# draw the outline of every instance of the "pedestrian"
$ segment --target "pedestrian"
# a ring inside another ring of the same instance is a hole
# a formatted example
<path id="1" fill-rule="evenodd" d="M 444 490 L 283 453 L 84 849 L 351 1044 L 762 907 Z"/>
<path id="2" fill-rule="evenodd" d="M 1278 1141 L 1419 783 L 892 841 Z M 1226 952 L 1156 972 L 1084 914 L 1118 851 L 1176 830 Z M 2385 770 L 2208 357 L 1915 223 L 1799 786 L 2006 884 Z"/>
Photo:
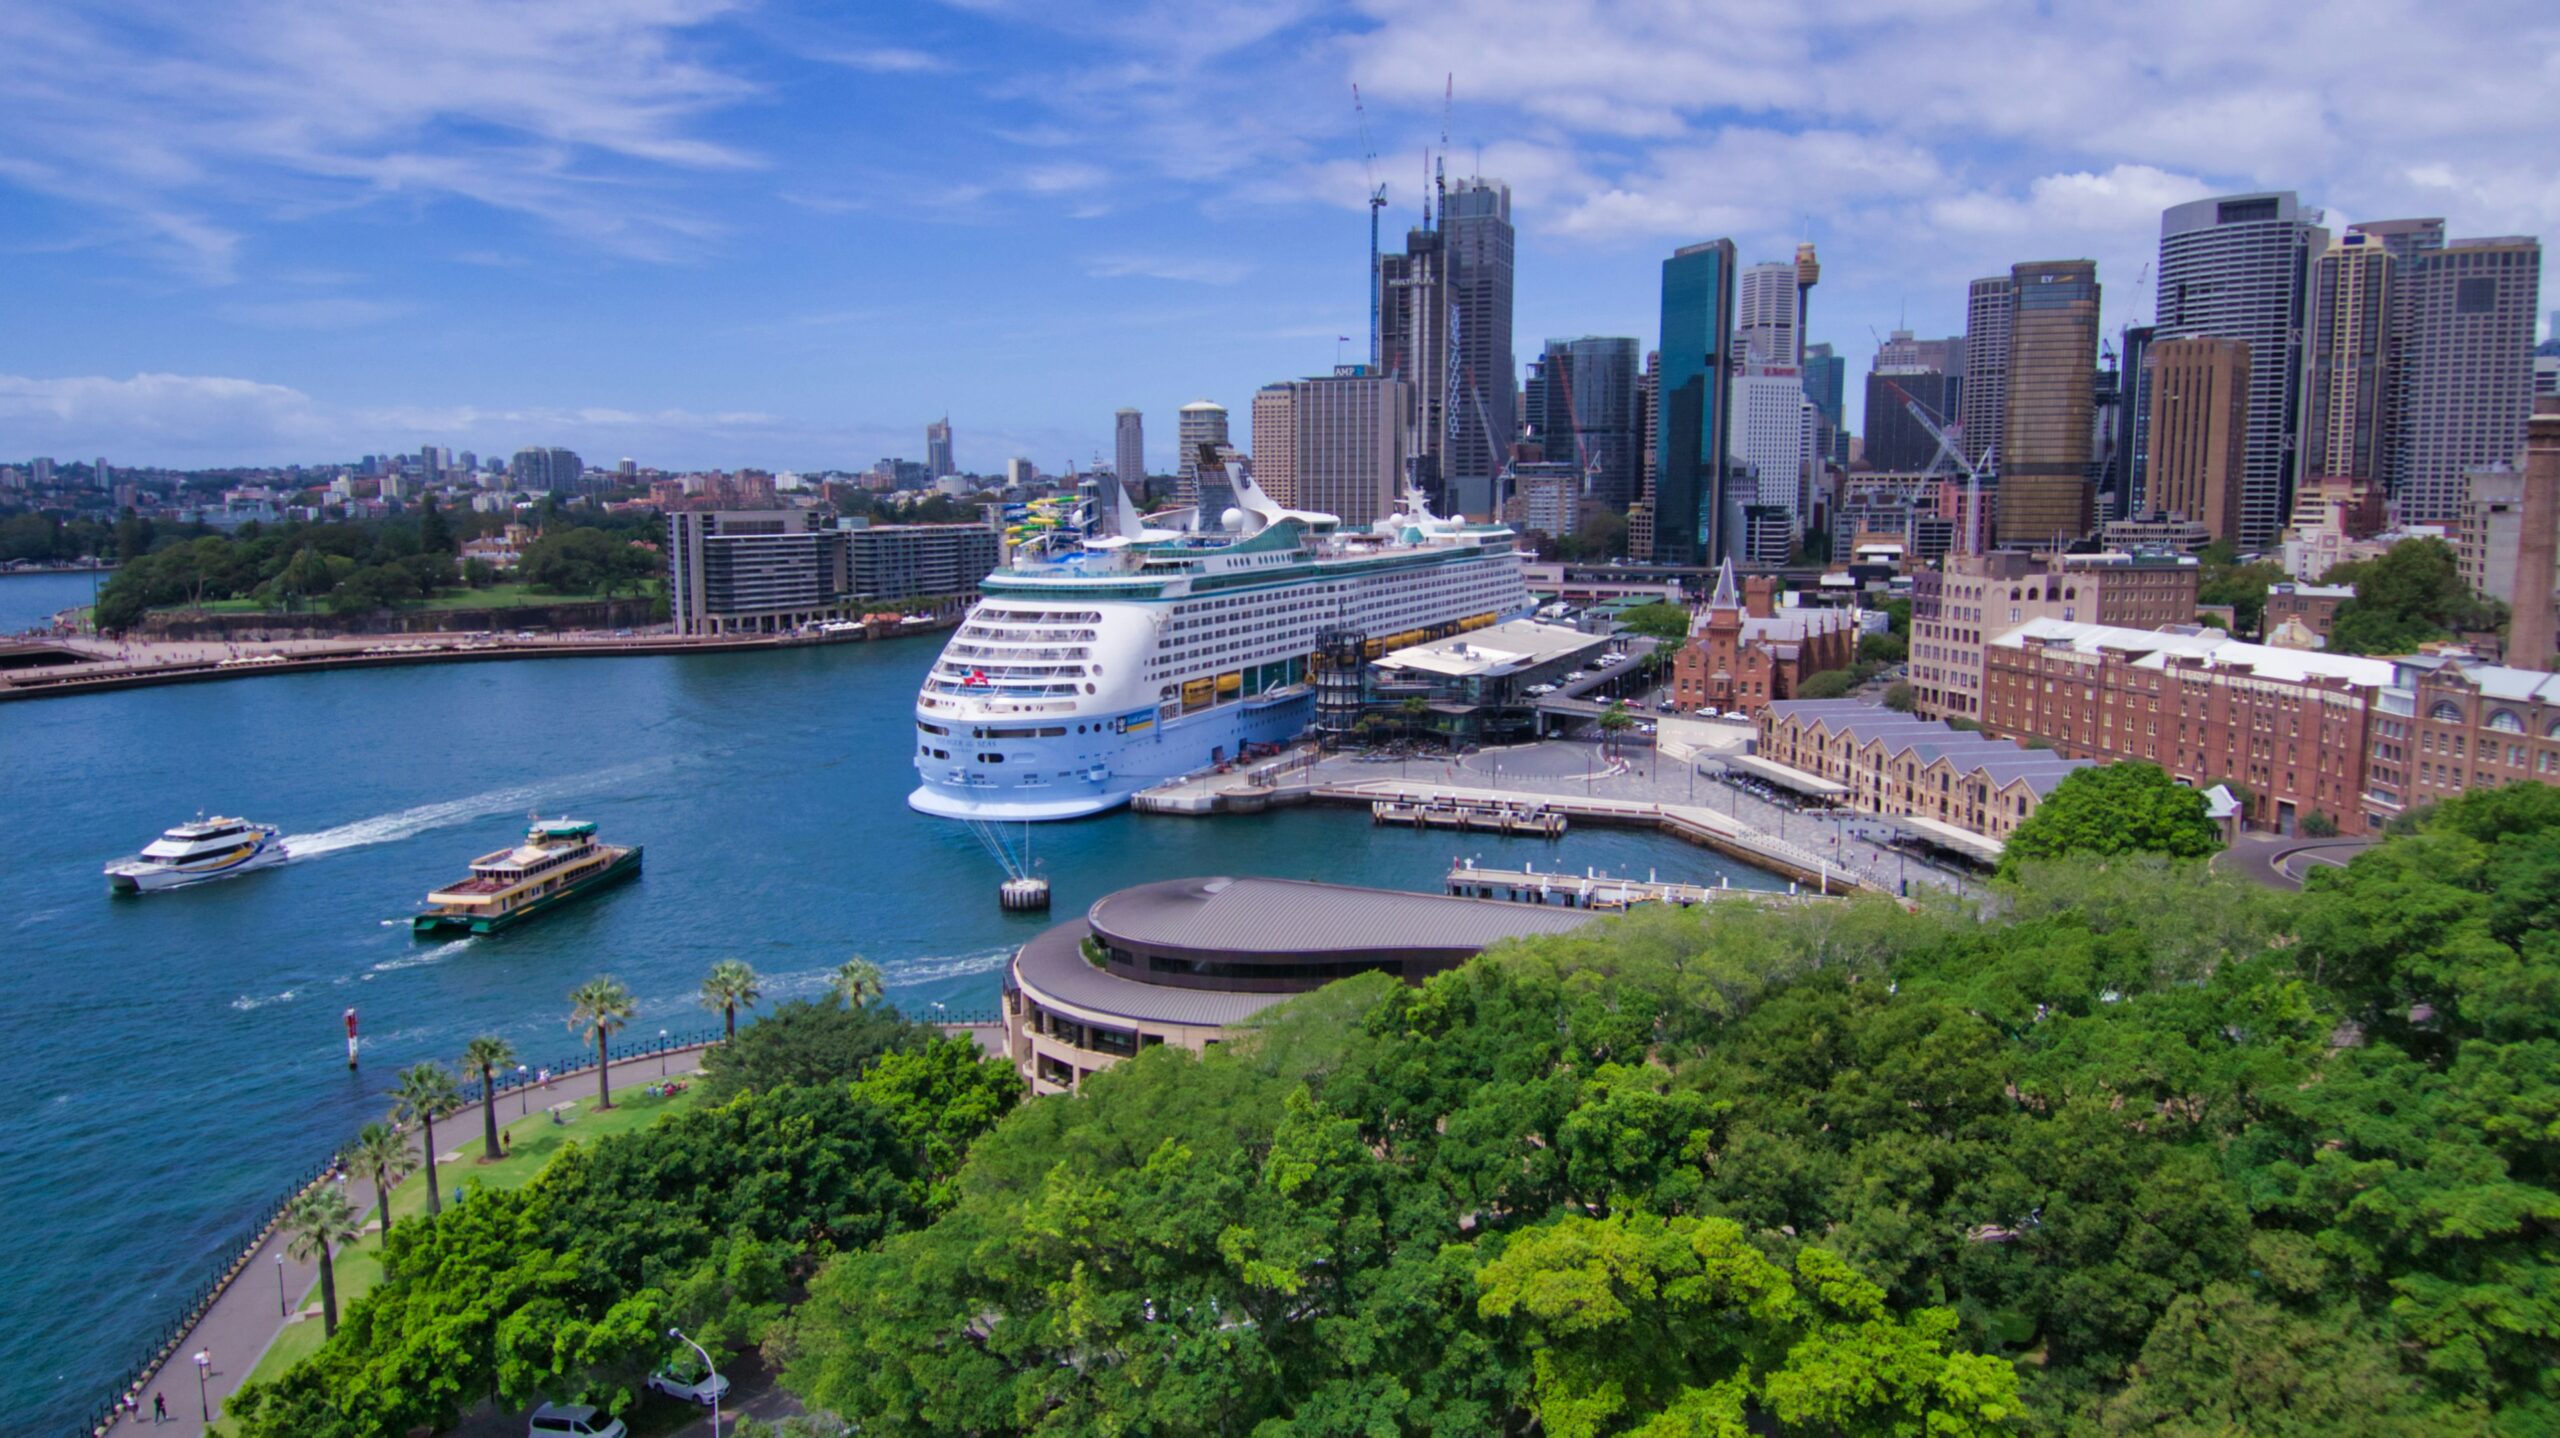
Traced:
<path id="1" fill-rule="evenodd" d="M 155 1427 L 167 1420 L 167 1407 L 164 1394 L 155 1391 L 153 1405 Z"/>

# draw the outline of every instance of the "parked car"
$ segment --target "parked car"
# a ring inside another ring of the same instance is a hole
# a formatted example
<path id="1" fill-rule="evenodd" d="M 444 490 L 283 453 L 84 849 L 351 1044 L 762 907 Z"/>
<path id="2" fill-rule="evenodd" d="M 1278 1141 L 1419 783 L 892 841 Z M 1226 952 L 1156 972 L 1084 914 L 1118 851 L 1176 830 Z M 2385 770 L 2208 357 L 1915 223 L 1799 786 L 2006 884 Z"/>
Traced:
<path id="1" fill-rule="evenodd" d="M 1527 687 L 1526 693 L 1533 696 L 1543 696 L 1556 692 L 1558 686 L 1551 683 L 1541 683 Z"/>
<path id="2" fill-rule="evenodd" d="M 698 1358 L 689 1356 L 650 1375 L 646 1382 L 648 1388 L 672 1398 L 707 1406 L 726 1394 L 731 1381 L 723 1375 L 705 1373 Z"/>
<path id="3" fill-rule="evenodd" d="M 590 1405 L 545 1403 L 534 1411 L 529 1424 L 529 1438 L 627 1438 L 627 1430 L 623 1422 Z"/>

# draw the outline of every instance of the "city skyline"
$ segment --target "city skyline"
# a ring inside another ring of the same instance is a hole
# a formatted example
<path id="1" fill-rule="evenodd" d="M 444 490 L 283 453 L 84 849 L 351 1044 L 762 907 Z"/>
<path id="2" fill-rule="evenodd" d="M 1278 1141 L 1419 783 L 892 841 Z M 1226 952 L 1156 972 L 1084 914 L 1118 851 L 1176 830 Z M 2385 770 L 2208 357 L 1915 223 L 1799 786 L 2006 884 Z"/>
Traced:
<path id="1" fill-rule="evenodd" d="M 1240 412 L 1271 378 L 1321 372 L 1365 337 L 1365 168 L 1349 84 L 1367 99 L 1389 234 L 1416 222 L 1448 85 L 1449 173 L 1507 183 L 1518 233 L 1515 359 L 1557 335 L 1654 335 L 1659 260 L 1677 247 L 1732 236 L 1740 265 L 1784 261 L 1808 237 L 1826 261 L 1803 340 L 1834 344 L 1861 390 L 1872 329 L 1962 334 L 1966 282 L 2042 256 L 2096 259 L 2108 336 L 2154 309 L 2137 277 L 2169 204 L 2262 189 L 2295 190 L 2335 233 L 2356 220 L 2442 214 L 2457 235 L 2560 233 L 2560 170 L 2531 144 L 2560 118 L 2560 86 L 2473 86 L 2480 54 L 2553 55 L 2519 5 L 2414 9 L 2351 28 L 2270 6 L 2221 6 L 2207 16 L 2061 15 L 1990 5 L 1926 22 L 1738 14 L 1692 33 L 1643 7 L 1550 5 L 1531 14 L 1219 8 L 1168 18 L 1120 9 L 978 7 L 840 22 L 785 6 L 594 3 L 524 13 L 473 4 L 408 15 L 329 5 L 140 9 L 108 26 L 71 4 L 25 3 L 0 23 L 32 78 L 0 124 L 0 189 L 15 219 L 0 362 L 0 427 L 17 450 L 182 466 L 339 458 L 426 442 L 491 453 L 548 444 L 671 467 L 851 468 L 918 449 L 923 423 L 950 412 L 964 468 L 1109 459 L 1117 408 L 1164 414 L 1204 396 Z M 1210 72 L 1253 75 L 1208 107 L 1172 98 Z M 1170 424 L 1157 427 L 1150 468 L 1170 469 Z M 1141 90 L 1120 79 L 1142 62 L 1170 82 Z M 2006 26 L 2014 45 L 1965 43 Z"/>

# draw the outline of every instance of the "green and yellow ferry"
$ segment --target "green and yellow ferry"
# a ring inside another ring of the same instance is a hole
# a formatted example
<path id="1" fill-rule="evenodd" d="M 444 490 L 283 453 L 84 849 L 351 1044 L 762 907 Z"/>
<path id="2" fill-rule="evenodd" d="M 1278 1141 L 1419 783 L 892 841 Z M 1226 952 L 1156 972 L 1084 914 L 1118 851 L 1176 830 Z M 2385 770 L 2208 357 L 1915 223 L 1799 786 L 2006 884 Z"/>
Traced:
<path id="1" fill-rule="evenodd" d="M 544 820 L 536 818 L 520 845 L 485 855 L 472 862 L 469 878 L 429 894 L 428 908 L 413 918 L 413 934 L 423 937 L 456 931 L 489 934 L 639 873 L 643 848 L 597 843 L 595 823 L 568 819 Z"/>

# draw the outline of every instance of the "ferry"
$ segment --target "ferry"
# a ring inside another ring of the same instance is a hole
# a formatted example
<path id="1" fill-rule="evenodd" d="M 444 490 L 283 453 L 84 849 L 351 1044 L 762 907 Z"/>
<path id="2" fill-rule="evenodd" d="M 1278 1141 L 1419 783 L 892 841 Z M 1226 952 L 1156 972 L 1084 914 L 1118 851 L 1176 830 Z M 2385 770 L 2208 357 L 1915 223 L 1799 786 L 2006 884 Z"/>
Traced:
<path id="1" fill-rule="evenodd" d="M 286 863 L 290 853 L 278 828 L 238 818 L 206 817 L 200 814 L 194 822 L 170 828 L 130 860 L 108 866 L 104 871 L 114 893 L 147 893 L 233 876 Z"/>
<path id="2" fill-rule="evenodd" d="M 536 817 L 521 844 L 474 859 L 467 878 L 428 895 L 429 908 L 413 917 L 413 934 L 424 937 L 457 931 L 472 934 L 492 933 L 639 873 L 643 848 L 597 843 L 595 823 L 568 819 L 543 820 Z"/>
<path id="3" fill-rule="evenodd" d="M 1513 532 L 1502 526 L 1436 517 L 1411 485 L 1394 512 L 1367 527 L 1345 527 L 1334 515 L 1280 506 L 1237 465 L 1223 471 L 1237 502 L 1204 525 L 1201 505 L 1150 528 L 1116 484 L 1107 535 L 1062 530 L 1023 548 L 981 584 L 982 597 L 947 643 L 917 697 L 914 809 L 944 818 L 1013 822 L 1071 819 L 1119 807 L 1138 789 L 1237 758 L 1247 745 L 1287 743 L 1311 722 L 1319 652 L 1350 669 L 1389 650 L 1515 618 L 1531 610 Z"/>

